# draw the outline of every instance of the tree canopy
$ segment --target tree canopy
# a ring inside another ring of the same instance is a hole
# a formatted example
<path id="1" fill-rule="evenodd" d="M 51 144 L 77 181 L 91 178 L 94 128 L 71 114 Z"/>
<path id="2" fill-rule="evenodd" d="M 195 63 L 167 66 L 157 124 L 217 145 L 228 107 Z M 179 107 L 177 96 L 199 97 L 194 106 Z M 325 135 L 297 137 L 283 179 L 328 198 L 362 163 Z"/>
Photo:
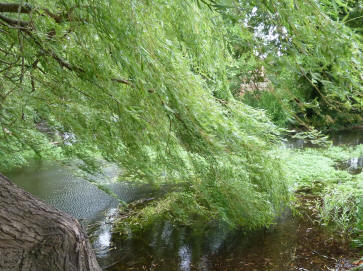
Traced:
<path id="1" fill-rule="evenodd" d="M 60 155 L 82 159 L 90 169 L 101 158 L 117 164 L 123 169 L 123 179 L 155 183 L 186 183 L 185 193 L 193 194 L 195 208 L 206 209 L 210 218 L 218 216 L 233 225 L 257 226 L 270 223 L 284 196 L 284 187 L 278 161 L 268 152 L 273 149 L 277 130 L 263 113 L 233 99 L 229 91 L 226 69 L 234 62 L 227 49 L 229 45 L 224 36 L 225 32 L 221 17 L 207 8 L 200 8 L 193 1 L 114 1 L 106 2 L 82 1 L 39 1 L 31 7 L 20 8 L 21 15 L 15 13 L 2 20 L 1 41 L 5 45 L 1 57 L 2 61 L 1 144 L 3 166 L 19 158 L 19 151 L 28 150 L 39 155 Z M 57 147 L 52 146 L 53 139 L 40 130 L 42 124 L 57 131 L 74 135 L 72 142 L 59 140 Z M 233 204 L 242 208 L 230 208 Z"/>
<path id="2" fill-rule="evenodd" d="M 217 218 L 233 226 L 257 227 L 270 224 L 287 197 L 286 187 L 279 159 L 274 154 L 279 131 L 262 110 L 255 109 L 236 99 L 239 81 L 263 65 L 274 88 L 274 94 L 282 101 L 284 112 L 304 126 L 325 124 L 343 117 L 355 122 L 362 113 L 362 65 L 361 37 L 354 28 L 345 24 L 350 8 L 340 1 L 215 1 L 137 0 L 119 1 L 66 0 L 56 1 L 39 0 L 28 3 L 0 3 L 0 77 L 0 157 L 2 169 L 22 164 L 35 155 L 51 159 L 63 157 L 82 159 L 87 170 L 96 170 L 101 159 L 117 164 L 123 170 L 122 179 L 160 184 L 165 183 L 178 184 L 183 188 L 165 200 L 162 206 L 154 206 L 153 214 L 173 206 L 186 211 L 171 213 L 177 222 L 194 223 L 198 217 L 203 221 Z M 266 34 L 277 38 L 265 40 Z"/>

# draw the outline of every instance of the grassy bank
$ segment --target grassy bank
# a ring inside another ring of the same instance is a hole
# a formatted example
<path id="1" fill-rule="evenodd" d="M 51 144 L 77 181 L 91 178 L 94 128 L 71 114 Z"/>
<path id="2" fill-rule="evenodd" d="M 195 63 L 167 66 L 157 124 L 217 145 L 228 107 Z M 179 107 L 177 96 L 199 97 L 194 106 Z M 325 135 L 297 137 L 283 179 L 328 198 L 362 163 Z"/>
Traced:
<path id="1" fill-rule="evenodd" d="M 283 181 L 289 188 L 284 199 L 290 199 L 290 205 L 293 209 L 300 204 L 307 204 L 297 200 L 293 195 L 304 193 L 314 197 L 314 201 L 309 203 L 315 215 L 316 222 L 332 233 L 352 241 L 357 247 L 363 247 L 363 173 L 355 174 L 346 162 L 353 158 L 357 158 L 363 156 L 363 144 L 355 147 L 331 147 L 319 149 L 277 149 L 275 157 L 272 153 L 270 158 L 281 159 L 283 166 L 284 177 Z M 216 221 L 228 223 L 231 227 L 241 227 L 249 230 L 274 223 L 273 216 L 276 212 L 269 200 L 260 192 L 261 199 L 248 192 L 249 187 L 240 180 L 236 178 L 234 182 L 220 180 L 217 182 L 203 183 L 196 180 L 190 186 L 182 187 L 151 203 L 131 212 L 117 223 L 116 228 L 118 232 L 125 233 L 131 231 L 139 232 L 147 229 L 156 222 L 167 220 L 176 225 L 189 226 L 201 230 L 206 228 L 211 223 Z M 264 210 L 264 212 L 251 212 L 251 210 Z"/>
<path id="2" fill-rule="evenodd" d="M 318 199 L 314 203 L 312 207 L 317 214 L 318 219 L 318 223 L 335 233 L 352 240 L 355 245 L 363 247 L 363 173 L 355 174 L 347 161 L 363 156 L 363 145 L 359 145 L 355 147 L 332 147 L 324 149 L 289 150 L 284 153 L 285 167 L 289 182 L 290 189 L 295 192 L 303 192 L 316 195 Z"/>

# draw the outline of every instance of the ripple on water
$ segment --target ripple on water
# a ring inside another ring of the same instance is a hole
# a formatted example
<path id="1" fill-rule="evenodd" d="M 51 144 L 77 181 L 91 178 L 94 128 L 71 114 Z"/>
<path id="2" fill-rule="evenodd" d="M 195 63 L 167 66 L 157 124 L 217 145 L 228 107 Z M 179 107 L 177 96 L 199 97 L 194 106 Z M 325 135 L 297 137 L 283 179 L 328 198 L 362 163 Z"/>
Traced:
<path id="1" fill-rule="evenodd" d="M 203 234 L 198 234 L 186 228 L 175 228 L 168 222 L 161 223 L 139 238 L 130 238 L 126 240 L 118 240 L 112 233 L 112 221 L 117 211 L 117 201 L 85 180 L 75 177 L 67 168 L 56 166 L 39 165 L 9 173 L 8 176 L 17 184 L 46 202 L 78 218 L 93 222 L 97 221 L 97 225 L 94 229 L 92 239 L 100 264 L 104 267 L 109 266 L 108 271 L 131 270 L 185 271 L 256 270 L 286 271 L 301 270 L 317 271 L 324 270 L 348 270 L 351 266 L 347 260 L 351 255 L 344 245 L 336 240 L 324 234 L 322 230 L 306 218 L 293 217 L 288 210 L 269 231 L 263 230 L 248 234 L 238 230 L 232 231 L 217 225 Z M 108 187 L 113 191 L 123 200 L 128 202 L 138 199 L 151 197 L 153 193 L 150 187 L 133 186 L 125 184 L 109 183 Z M 342 133 L 332 136 L 333 144 L 363 144 L 363 131 L 355 131 Z M 355 170 L 361 170 L 363 165 L 363 157 L 352 159 L 346 163 L 348 168 Z M 106 173 L 111 179 L 115 171 L 111 168 L 107 168 Z M 304 143 L 299 141 L 296 147 L 304 147 Z M 96 176 L 100 182 L 104 181 L 101 176 Z"/>

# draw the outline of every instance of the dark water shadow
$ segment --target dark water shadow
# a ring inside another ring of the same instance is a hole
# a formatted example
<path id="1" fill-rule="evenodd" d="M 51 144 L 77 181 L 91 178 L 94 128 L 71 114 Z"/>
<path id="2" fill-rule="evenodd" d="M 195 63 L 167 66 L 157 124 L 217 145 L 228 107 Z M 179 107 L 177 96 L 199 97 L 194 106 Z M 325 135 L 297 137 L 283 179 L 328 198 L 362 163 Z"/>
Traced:
<path id="1" fill-rule="evenodd" d="M 189 271 L 196 270 L 208 271 L 227 270 L 271 270 L 275 271 L 304 270 L 316 271 L 321 270 L 348 270 L 351 266 L 350 259 L 356 257 L 355 252 L 350 250 L 347 244 L 337 237 L 333 238 L 314 223 L 310 215 L 300 216 L 293 216 L 290 210 L 286 210 L 271 228 L 248 233 L 242 230 L 232 230 L 220 225 L 216 225 L 206 232 L 202 233 L 196 233 L 190 229 L 173 227 L 170 223 L 166 222 L 156 225 L 150 230 L 137 238 L 131 238 L 127 240 L 114 240 L 116 249 L 111 252 L 107 260 L 100 259 L 102 266 L 112 265 L 106 270 L 110 271 L 131 270 Z M 112 263 L 112 258 L 116 262 Z"/>
<path id="2" fill-rule="evenodd" d="M 338 164 L 336 167 L 337 169 L 344 170 L 348 171 L 350 174 L 355 175 L 359 174 L 362 172 L 363 168 L 363 156 L 361 157 L 350 158 L 349 160 L 348 160 Z"/>
<path id="3" fill-rule="evenodd" d="M 355 146 L 361 144 L 363 144 L 363 129 L 355 129 L 353 130 L 345 130 L 328 134 L 329 138 L 329 139 L 333 144 L 335 146 L 347 145 L 348 146 Z M 289 137 L 287 137 L 285 141 L 284 146 L 288 148 L 298 149 L 309 148 L 315 148 L 320 147 L 319 145 L 315 145 L 308 140 L 301 139 Z"/>

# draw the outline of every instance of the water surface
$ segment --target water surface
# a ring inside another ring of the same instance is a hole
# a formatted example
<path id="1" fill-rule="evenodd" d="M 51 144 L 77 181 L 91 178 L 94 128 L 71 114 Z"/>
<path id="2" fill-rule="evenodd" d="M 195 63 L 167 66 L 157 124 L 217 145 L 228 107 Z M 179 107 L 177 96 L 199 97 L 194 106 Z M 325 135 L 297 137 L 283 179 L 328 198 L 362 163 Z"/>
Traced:
<path id="1" fill-rule="evenodd" d="M 26 168 L 13 171 L 7 174 L 10 179 L 18 185 L 49 204 L 72 215 L 81 220 L 88 230 L 99 261 L 102 267 L 108 271 L 131 270 L 189 271 L 194 270 L 208 271 L 221 270 L 270 270 L 274 271 L 303 270 L 315 271 L 322 270 L 348 270 L 350 266 L 350 259 L 355 257 L 354 251 L 349 250 L 348 244 L 341 243 L 338 239 L 328 235 L 314 223 L 312 218 L 308 216 L 300 217 L 293 216 L 289 210 L 276 220 L 275 224 L 271 229 L 247 233 L 242 230 L 231 230 L 221 225 L 215 225 L 206 233 L 197 233 L 187 228 L 176 228 L 166 221 L 156 225 L 149 231 L 139 237 L 131 236 L 127 239 L 122 239 L 112 232 L 112 223 L 117 214 L 118 201 L 82 178 L 75 176 L 70 168 L 59 165 L 35 164 Z M 104 175 L 94 176 L 93 179 L 109 188 L 123 200 L 129 202 L 139 199 L 153 197 L 157 192 L 149 186 L 138 186 L 116 182 L 119 172 L 117 168 L 109 166 L 104 169 Z M 350 145 L 363 144 L 363 130 L 341 132 L 330 137 L 335 145 Z M 354 158 L 341 166 L 355 174 L 361 172 L 363 164 L 363 158 Z M 289 147 L 301 148 L 307 146 L 306 142 L 299 140 L 289 142 Z"/>

